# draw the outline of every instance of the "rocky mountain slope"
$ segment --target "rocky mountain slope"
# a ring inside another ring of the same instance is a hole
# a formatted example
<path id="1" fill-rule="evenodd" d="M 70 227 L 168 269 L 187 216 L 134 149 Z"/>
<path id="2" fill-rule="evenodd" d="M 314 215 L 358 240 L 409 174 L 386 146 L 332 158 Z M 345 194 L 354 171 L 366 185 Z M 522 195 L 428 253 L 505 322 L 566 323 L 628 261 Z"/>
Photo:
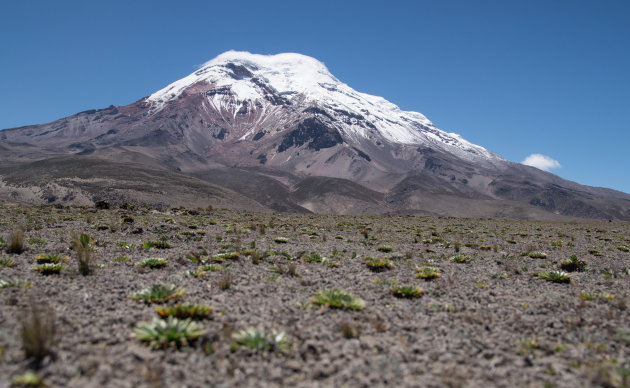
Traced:
<path id="1" fill-rule="evenodd" d="M 258 206 L 284 211 L 340 213 L 409 213 L 485 217 L 536 218 L 573 217 L 630 219 L 630 195 L 610 190 L 581 186 L 537 169 L 510 162 L 479 146 L 469 143 L 458 135 L 439 130 L 423 114 L 403 111 L 383 98 L 357 92 L 333 76 L 321 62 L 301 54 L 258 55 L 241 52 L 227 52 L 208 62 L 192 74 L 130 105 L 83 112 L 51 123 L 4 130 L 0 132 L 0 160 L 15 166 L 37 160 L 72 156 L 71 160 L 113 161 L 134 166 L 142 165 L 194 177 L 242 194 Z"/>

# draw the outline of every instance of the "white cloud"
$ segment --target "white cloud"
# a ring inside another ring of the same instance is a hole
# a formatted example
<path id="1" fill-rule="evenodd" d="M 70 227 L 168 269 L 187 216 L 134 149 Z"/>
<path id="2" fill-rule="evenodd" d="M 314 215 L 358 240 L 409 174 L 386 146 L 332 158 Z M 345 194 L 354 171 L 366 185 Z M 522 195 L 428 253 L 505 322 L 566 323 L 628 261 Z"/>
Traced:
<path id="1" fill-rule="evenodd" d="M 549 157 L 545 155 L 539 154 L 532 154 L 527 157 L 520 163 L 537 168 L 545 171 L 549 171 L 550 169 L 559 168 L 561 167 L 560 163 L 556 160 Z"/>

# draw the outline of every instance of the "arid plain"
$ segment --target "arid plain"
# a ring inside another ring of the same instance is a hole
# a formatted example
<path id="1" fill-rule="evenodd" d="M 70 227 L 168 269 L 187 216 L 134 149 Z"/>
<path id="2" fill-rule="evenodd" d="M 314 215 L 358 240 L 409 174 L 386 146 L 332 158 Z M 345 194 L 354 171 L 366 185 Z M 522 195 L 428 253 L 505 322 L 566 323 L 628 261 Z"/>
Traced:
<path id="1" fill-rule="evenodd" d="M 107 209 L 0 205 L 0 305 L 0 387 L 42 383 L 50 387 L 115 387 L 373 386 L 627 387 L 630 382 L 630 293 L 630 226 L 627 222 L 587 221 L 564 222 L 381 216 L 336 216 L 252 212 L 231 210 L 133 207 Z M 156 303 L 142 301 L 140 291 L 154 285 L 172 285 L 175 292 Z M 158 312 L 176 314 L 197 309 L 193 321 L 170 319 L 172 332 L 158 330 Z M 78 267 L 79 258 L 88 266 Z"/>

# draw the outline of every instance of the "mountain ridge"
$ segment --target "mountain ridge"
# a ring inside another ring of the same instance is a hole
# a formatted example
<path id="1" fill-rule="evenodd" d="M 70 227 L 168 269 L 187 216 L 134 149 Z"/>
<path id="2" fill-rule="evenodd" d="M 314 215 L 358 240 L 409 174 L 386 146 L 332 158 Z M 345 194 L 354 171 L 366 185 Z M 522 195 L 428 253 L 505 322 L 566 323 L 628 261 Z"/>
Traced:
<path id="1" fill-rule="evenodd" d="M 208 62 L 191 74 L 131 104 L 81 112 L 49 123 L 0 131 L 0 160 L 21 163 L 69 156 L 98 158 L 119 163 L 141 164 L 195 177 L 240 193 L 267 208 L 283 211 L 351 212 L 452 215 L 455 208 L 459 217 L 467 214 L 461 203 L 483 203 L 480 209 L 469 209 L 469 214 L 476 216 L 498 216 L 490 204 L 529 210 L 500 213 L 519 218 L 518 214 L 531 214 L 533 219 L 546 212 L 549 216 L 630 219 L 630 194 L 580 185 L 534 168 L 510 162 L 480 146 L 468 142 L 458 135 L 439 130 L 421 113 L 404 111 L 382 98 L 358 92 L 334 77 L 320 61 L 300 54 L 282 54 L 267 56 L 231 51 Z M 440 199 L 440 210 L 431 209 L 431 198 Z M 298 197 L 290 195 L 293 187 L 302 187 Z M 327 188 L 305 183 L 315 180 Z M 380 193 L 382 200 L 376 200 L 370 192 Z"/>

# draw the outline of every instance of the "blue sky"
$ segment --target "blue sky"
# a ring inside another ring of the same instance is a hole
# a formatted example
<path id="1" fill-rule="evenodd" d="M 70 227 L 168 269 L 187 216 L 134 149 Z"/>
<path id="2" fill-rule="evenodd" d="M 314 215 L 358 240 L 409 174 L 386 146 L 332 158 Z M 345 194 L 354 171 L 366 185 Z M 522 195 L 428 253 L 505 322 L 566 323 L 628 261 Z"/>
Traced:
<path id="1" fill-rule="evenodd" d="M 103 2 L 79 1 L 4 1 L 0 6 L 0 129 L 47 122 L 88 109 L 131 103 L 194 71 L 197 66 L 229 49 L 265 54 L 296 51 L 323 61 L 335 76 L 358 91 L 382 96 L 404 109 L 422 112 L 441 129 L 454 133 L 518 163 L 533 153 L 546 155 L 562 165 L 550 170 L 562 177 L 589 185 L 609 187 L 630 193 L 630 124 L 630 1 L 600 1 L 503 1 L 266 1 L 113 1 Z"/>

